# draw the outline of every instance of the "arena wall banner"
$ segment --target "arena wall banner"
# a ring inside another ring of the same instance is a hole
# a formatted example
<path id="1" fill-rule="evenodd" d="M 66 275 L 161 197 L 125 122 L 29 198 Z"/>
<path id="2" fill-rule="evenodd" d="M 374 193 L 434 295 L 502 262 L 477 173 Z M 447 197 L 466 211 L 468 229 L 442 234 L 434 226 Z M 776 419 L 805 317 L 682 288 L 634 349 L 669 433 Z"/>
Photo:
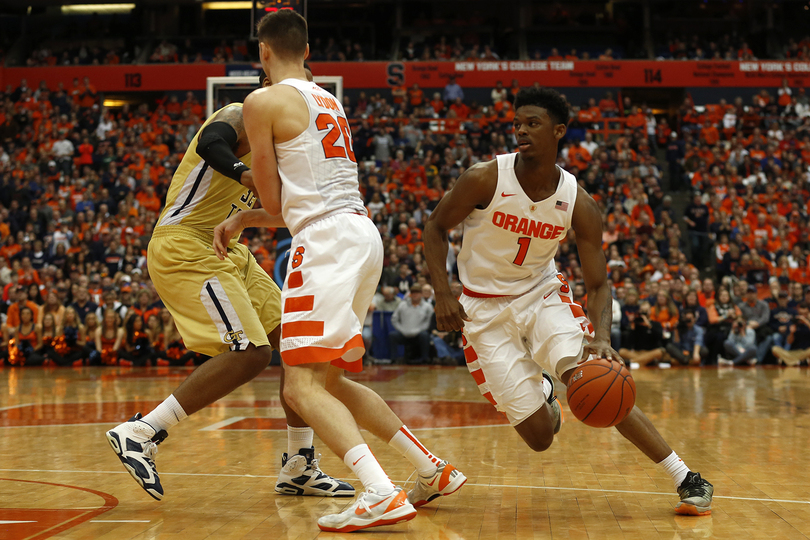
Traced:
<path id="1" fill-rule="evenodd" d="M 779 87 L 785 77 L 791 87 L 810 86 L 810 61 L 752 61 L 748 62 L 700 61 L 554 61 L 412 62 L 311 62 L 315 75 L 342 76 L 345 89 L 382 89 L 400 85 L 410 86 L 416 83 L 425 88 L 443 88 L 450 76 L 455 76 L 463 88 L 492 88 L 500 79 L 507 88 L 515 78 L 523 86 L 532 84 L 536 81 L 545 86 L 560 87 Z M 30 68 L 0 68 L 0 84 L 18 86 L 22 78 L 27 78 L 29 86 L 36 87 L 42 79 L 53 89 L 60 80 L 69 88 L 73 78 L 87 76 L 97 89 L 104 92 L 204 90 L 206 78 L 214 76 L 250 76 L 258 74 L 259 64 L 150 64 L 144 65 L 93 66 Z"/>
<path id="2" fill-rule="evenodd" d="M 532 84 L 536 81 L 545 86 L 560 87 L 779 87 L 785 77 L 791 87 L 810 85 L 810 62 L 772 61 L 734 62 L 686 61 L 543 61 L 422 62 L 312 63 L 313 71 L 320 75 L 343 75 L 345 88 L 383 88 L 402 84 L 410 86 L 416 83 L 421 87 L 434 88 L 443 87 L 452 74 L 463 88 L 492 87 L 500 80 L 508 87 L 514 78 L 523 86 Z"/>

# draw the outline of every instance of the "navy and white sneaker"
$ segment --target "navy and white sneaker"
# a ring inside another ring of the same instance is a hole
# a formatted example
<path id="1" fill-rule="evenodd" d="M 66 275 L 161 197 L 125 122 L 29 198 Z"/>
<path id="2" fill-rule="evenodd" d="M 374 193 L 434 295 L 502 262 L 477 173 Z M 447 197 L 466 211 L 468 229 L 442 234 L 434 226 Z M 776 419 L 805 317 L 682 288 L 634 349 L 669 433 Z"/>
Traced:
<path id="1" fill-rule="evenodd" d="M 315 457 L 313 447 L 300 449 L 298 453 L 289 457 L 286 452 L 282 456 L 282 466 L 275 489 L 276 492 L 283 495 L 335 497 L 355 497 L 355 490 L 351 484 L 331 477 L 320 470 L 318 464 L 321 454 Z"/>
<path id="2" fill-rule="evenodd" d="M 136 413 L 130 420 L 105 433 L 107 440 L 125 468 L 141 487 L 152 497 L 157 500 L 161 500 L 164 493 L 155 465 L 154 460 L 157 453 L 157 447 L 169 434 L 164 430 L 157 432 L 153 427 L 143 421 L 141 413 Z"/>

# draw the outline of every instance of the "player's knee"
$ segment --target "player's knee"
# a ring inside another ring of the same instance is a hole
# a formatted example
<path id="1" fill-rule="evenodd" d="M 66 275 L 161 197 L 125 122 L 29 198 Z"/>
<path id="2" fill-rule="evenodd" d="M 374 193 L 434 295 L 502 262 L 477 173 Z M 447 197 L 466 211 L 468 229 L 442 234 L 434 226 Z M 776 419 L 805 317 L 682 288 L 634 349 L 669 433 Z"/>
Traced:
<path id="1" fill-rule="evenodd" d="M 287 382 L 284 386 L 282 393 L 283 398 L 287 406 L 296 411 L 298 410 L 297 403 L 300 399 L 299 398 L 299 390 L 297 385 Z"/>
<path id="2" fill-rule="evenodd" d="M 536 452 L 542 452 L 548 449 L 554 441 L 554 428 L 551 422 L 550 416 L 545 412 L 544 408 L 537 412 L 521 423 L 515 426 L 516 431 L 531 449 Z"/>
<path id="3" fill-rule="evenodd" d="M 272 349 L 265 345 L 258 347 L 251 344 L 244 352 L 241 357 L 243 361 L 242 365 L 246 374 L 252 378 L 256 376 L 264 370 L 270 363 L 272 359 Z"/>
<path id="4" fill-rule="evenodd" d="M 548 450 L 552 444 L 554 439 L 554 435 L 552 431 L 541 430 L 541 432 L 535 433 L 528 437 L 524 437 L 524 440 L 530 448 L 532 450 L 539 453 Z"/>

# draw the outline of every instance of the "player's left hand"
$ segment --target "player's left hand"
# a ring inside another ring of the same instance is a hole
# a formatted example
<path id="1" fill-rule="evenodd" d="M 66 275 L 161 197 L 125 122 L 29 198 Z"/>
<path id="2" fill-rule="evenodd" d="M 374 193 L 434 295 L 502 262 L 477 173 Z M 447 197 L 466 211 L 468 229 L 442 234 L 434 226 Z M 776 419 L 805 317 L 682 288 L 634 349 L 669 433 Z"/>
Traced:
<path id="1" fill-rule="evenodd" d="M 585 346 L 582 358 L 578 364 L 581 364 L 588 360 L 593 355 L 597 358 L 603 358 L 618 362 L 623 365 L 625 365 L 624 361 L 618 353 L 610 345 L 609 341 L 605 339 L 594 339 Z"/>
<path id="2" fill-rule="evenodd" d="M 216 227 L 213 234 L 213 248 L 216 255 L 220 260 L 224 260 L 227 256 L 228 245 L 231 239 L 239 234 L 245 228 L 240 215 L 242 212 L 237 212 Z"/>

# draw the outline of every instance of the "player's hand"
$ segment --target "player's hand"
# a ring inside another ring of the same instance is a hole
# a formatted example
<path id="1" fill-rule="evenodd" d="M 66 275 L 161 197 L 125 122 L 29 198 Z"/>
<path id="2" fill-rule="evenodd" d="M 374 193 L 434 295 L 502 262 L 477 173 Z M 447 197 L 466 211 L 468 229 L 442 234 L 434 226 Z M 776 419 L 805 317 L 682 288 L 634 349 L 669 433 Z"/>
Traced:
<path id="1" fill-rule="evenodd" d="M 464 322 L 472 320 L 467 315 L 461 303 L 456 298 L 451 295 L 437 295 L 435 309 L 436 321 L 438 330 L 446 332 L 453 331 L 461 331 L 464 326 Z"/>
<path id="2" fill-rule="evenodd" d="M 246 170 L 241 174 L 240 181 L 242 185 L 250 190 L 254 193 L 256 193 L 256 190 L 252 174 L 252 170 Z"/>
<path id="3" fill-rule="evenodd" d="M 577 364 L 581 364 L 587 361 L 593 355 L 597 358 L 603 358 L 618 362 L 623 365 L 625 365 L 624 361 L 618 353 L 610 345 L 609 341 L 606 339 L 593 339 L 591 342 L 585 345 L 582 358 Z"/>
<path id="4" fill-rule="evenodd" d="M 242 222 L 241 212 L 237 212 L 216 227 L 213 234 L 213 248 L 216 255 L 220 260 L 224 260 L 227 256 L 228 245 L 231 239 L 239 234 L 245 228 Z"/>

